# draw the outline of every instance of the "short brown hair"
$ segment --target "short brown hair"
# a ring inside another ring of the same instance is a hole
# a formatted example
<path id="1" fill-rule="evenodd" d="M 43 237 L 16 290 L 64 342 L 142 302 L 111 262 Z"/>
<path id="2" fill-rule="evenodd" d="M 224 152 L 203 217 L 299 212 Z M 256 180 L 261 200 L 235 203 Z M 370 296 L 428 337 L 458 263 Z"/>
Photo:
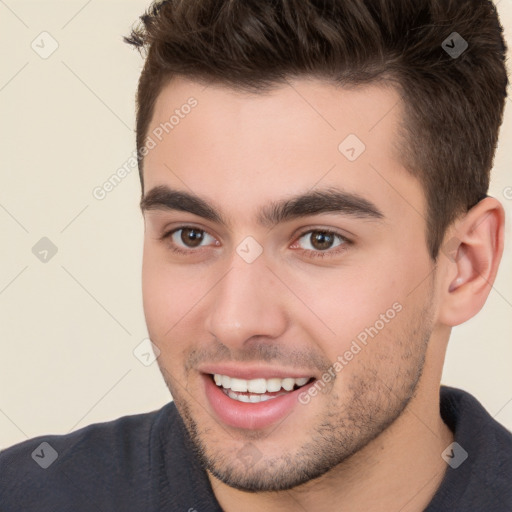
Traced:
<path id="1" fill-rule="evenodd" d="M 436 260 L 447 226 L 486 196 L 507 92 L 508 79 L 505 64 L 506 47 L 495 6 L 487 0 L 166 0 L 153 3 L 125 41 L 145 51 L 146 61 L 138 84 L 136 137 L 141 184 L 143 189 L 143 161 L 140 155 L 159 93 L 172 77 L 180 76 L 204 83 L 218 83 L 238 90 L 263 93 L 293 77 L 321 78 L 341 86 L 355 86 L 385 81 L 393 84 L 403 99 L 404 117 L 399 147 L 401 162 L 423 185 L 428 205 L 426 240 L 431 257 Z M 456 58 L 444 49 L 454 46 L 453 31 L 469 45 L 466 50 Z"/>

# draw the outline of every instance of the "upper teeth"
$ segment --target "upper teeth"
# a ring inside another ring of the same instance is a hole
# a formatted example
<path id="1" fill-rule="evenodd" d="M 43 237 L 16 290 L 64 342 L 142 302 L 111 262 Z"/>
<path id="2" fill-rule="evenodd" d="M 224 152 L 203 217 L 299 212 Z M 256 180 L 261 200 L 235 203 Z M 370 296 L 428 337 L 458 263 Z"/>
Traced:
<path id="1" fill-rule="evenodd" d="M 310 378 L 286 378 L 282 379 L 278 378 L 272 378 L 268 379 L 260 378 L 248 380 L 236 378 L 218 374 L 214 374 L 214 379 L 216 384 L 226 389 L 230 389 L 237 392 L 243 392 L 258 393 L 262 394 L 268 392 L 277 392 L 282 388 L 287 391 L 292 391 L 295 385 L 302 386 L 308 382 Z"/>

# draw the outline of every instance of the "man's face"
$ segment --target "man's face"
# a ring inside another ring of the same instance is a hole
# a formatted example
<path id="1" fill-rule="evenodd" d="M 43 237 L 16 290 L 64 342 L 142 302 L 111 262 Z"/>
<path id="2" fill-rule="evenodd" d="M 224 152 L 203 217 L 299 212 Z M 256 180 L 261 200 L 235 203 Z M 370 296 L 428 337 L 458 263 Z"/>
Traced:
<path id="1" fill-rule="evenodd" d="M 420 183 L 406 172 L 393 153 L 402 108 L 395 90 L 376 86 L 347 90 L 316 81 L 299 80 L 262 95 L 238 94 L 224 87 L 204 86 L 179 79 L 170 83 L 159 96 L 148 134 L 156 143 L 144 159 L 145 229 L 143 276 L 144 309 L 150 337 L 161 352 L 158 363 L 187 428 L 209 471 L 229 485 L 248 490 L 276 490 L 290 488 L 325 473 L 377 437 L 401 414 L 416 390 L 434 321 L 433 268 L 425 243 L 425 199 Z M 171 127 L 161 128 L 175 114 Z"/>

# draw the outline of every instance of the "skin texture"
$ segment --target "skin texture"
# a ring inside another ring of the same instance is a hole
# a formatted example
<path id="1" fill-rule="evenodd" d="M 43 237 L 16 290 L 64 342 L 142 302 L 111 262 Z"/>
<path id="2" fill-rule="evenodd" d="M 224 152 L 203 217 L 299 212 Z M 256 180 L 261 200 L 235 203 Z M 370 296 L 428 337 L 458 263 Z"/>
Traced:
<path id="1" fill-rule="evenodd" d="M 262 506 L 284 510 L 351 510 L 424 510 L 442 479 L 446 466 L 440 455 L 454 438 L 439 416 L 439 387 L 445 350 L 451 327 L 468 319 L 482 307 L 495 276 L 503 245 L 503 210 L 496 200 L 488 197 L 452 226 L 446 236 L 453 255 L 441 254 L 436 263 L 429 257 L 425 240 L 426 203 L 420 183 L 403 168 L 394 149 L 401 115 L 400 97 L 394 89 L 382 85 L 343 90 L 317 80 L 295 80 L 264 95 L 242 94 L 221 86 L 206 86 L 176 78 L 166 86 L 158 98 L 149 134 L 193 95 L 198 104 L 149 151 L 144 161 L 144 193 L 160 185 L 199 196 L 221 214 L 226 224 L 186 212 L 161 208 L 144 209 L 145 229 L 143 276 L 144 309 L 150 337 L 161 353 L 157 361 L 178 409 L 206 467 L 215 494 L 224 510 L 261 510 Z M 208 403 L 200 370 L 203 364 L 235 362 L 241 367 L 290 369 L 319 379 L 351 346 L 353 340 L 397 303 L 400 309 L 307 405 L 297 404 L 283 421 L 264 429 L 236 429 L 222 423 Z M 361 197 L 379 208 L 381 219 L 325 212 L 262 227 L 257 220 L 261 206 L 311 191 L 323 192 L 330 187 Z M 367 147 L 355 161 L 349 161 L 337 147 L 350 134 L 355 134 Z M 249 264 L 235 250 L 250 235 L 264 251 Z M 164 237 L 169 231 L 191 226 L 204 236 L 197 246 L 180 231 Z M 326 230 L 336 232 L 348 241 L 335 237 L 322 247 L 313 236 Z M 189 252 L 177 255 L 173 246 Z"/>

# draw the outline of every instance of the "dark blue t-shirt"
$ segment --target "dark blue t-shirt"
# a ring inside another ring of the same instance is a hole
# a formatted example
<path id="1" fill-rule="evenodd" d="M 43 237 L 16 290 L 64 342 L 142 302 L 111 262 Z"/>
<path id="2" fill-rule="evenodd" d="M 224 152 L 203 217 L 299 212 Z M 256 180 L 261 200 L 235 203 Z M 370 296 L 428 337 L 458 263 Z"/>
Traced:
<path id="1" fill-rule="evenodd" d="M 84 512 L 131 511 L 222 512 L 214 496 L 208 479 L 192 450 L 181 419 L 172 401 L 160 409 L 149 413 L 127 416 L 109 422 L 93 424 L 67 435 L 45 435 L 25 441 L 0 452 L 0 512 Z M 441 387 L 441 416 L 454 433 L 457 445 L 446 452 L 447 470 L 441 485 L 426 511 L 475 512 L 512 512 L 512 434 L 492 418 L 474 397 L 455 388 Z"/>

